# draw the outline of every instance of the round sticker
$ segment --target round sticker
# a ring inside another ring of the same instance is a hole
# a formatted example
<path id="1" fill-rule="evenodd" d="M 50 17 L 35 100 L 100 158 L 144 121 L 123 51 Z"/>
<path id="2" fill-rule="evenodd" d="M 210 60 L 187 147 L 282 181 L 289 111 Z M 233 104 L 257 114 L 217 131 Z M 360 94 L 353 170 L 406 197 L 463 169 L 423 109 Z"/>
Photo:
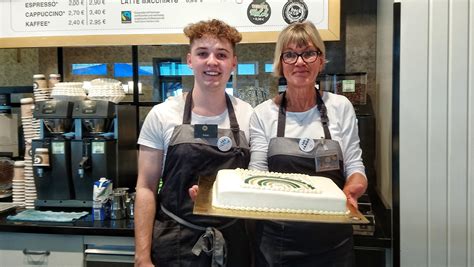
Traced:
<path id="1" fill-rule="evenodd" d="M 289 24 L 293 23 L 294 22 L 301 22 L 305 20 L 307 18 L 308 14 L 308 9 L 306 5 L 303 0 L 288 0 L 288 1 L 284 6 L 282 12 L 283 17 L 285 21 Z"/>
<path id="2" fill-rule="evenodd" d="M 217 144 L 219 150 L 225 152 L 230 150 L 232 146 L 232 141 L 230 137 L 226 136 L 223 136 L 218 139 Z"/>
<path id="3" fill-rule="evenodd" d="M 299 142 L 299 147 L 301 151 L 306 152 L 310 152 L 314 149 L 315 145 L 314 140 L 309 138 L 301 138 Z"/>
<path id="4" fill-rule="evenodd" d="M 269 4 L 265 1 L 255 0 L 253 2 L 249 4 L 247 11 L 247 15 L 249 20 L 254 24 L 259 25 L 266 23 L 269 19 L 271 15 L 271 8 Z"/>

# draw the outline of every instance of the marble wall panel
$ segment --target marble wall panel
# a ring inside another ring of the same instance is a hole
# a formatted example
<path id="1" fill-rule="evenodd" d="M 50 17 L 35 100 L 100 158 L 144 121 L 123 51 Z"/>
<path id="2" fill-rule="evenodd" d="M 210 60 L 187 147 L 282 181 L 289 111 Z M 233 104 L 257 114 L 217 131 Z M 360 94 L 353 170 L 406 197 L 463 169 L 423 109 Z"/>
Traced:
<path id="1" fill-rule="evenodd" d="M 32 84 L 32 75 L 39 72 L 39 58 L 38 49 L 34 48 L 32 49 L 0 49 L 0 86 L 23 86 Z"/>

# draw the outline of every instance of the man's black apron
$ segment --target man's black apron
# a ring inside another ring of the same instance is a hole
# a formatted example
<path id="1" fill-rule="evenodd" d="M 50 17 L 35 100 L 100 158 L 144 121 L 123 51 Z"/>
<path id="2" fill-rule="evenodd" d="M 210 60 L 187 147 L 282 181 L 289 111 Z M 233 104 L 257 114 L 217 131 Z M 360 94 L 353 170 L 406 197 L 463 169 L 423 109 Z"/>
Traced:
<path id="1" fill-rule="evenodd" d="M 250 157 L 249 147 L 244 132 L 240 130 L 230 98 L 226 93 L 226 100 L 231 129 L 218 129 L 218 138 L 194 138 L 194 126 L 190 124 L 191 120 L 192 100 L 192 92 L 187 94 L 183 117 L 183 124 L 175 127 L 169 144 L 162 178 L 164 183 L 158 195 L 157 214 L 154 229 L 152 247 L 152 257 L 154 264 L 161 267 L 166 266 L 225 266 L 227 261 L 227 266 L 249 266 L 249 245 L 243 221 L 227 218 L 201 216 L 192 214 L 193 204 L 187 190 L 193 185 L 198 184 L 198 176 L 215 176 L 220 169 L 247 168 Z M 222 150 L 217 147 L 218 139 L 226 136 L 232 140 L 232 146 Z"/>
<path id="2" fill-rule="evenodd" d="M 256 233 L 257 237 L 257 266 L 312 266 L 352 266 L 352 251 L 353 245 L 351 225 L 295 222 L 271 221 L 257 221 Z M 317 107 L 321 116 L 325 137 L 320 139 L 313 139 L 315 149 L 305 152 L 301 147 L 301 139 L 295 138 L 285 138 L 286 106 L 285 92 L 283 94 L 279 112 L 277 137 L 270 139 L 268 154 L 268 165 L 269 171 L 288 173 L 303 173 L 312 176 L 322 176 L 330 178 L 342 189 L 345 182 L 343 171 L 343 162 L 342 152 L 338 142 L 331 139 L 328 123 L 327 111 L 321 96 L 317 91 Z M 317 155 L 324 154 L 326 151 L 335 151 L 339 159 L 336 163 L 338 170 L 316 171 Z"/>

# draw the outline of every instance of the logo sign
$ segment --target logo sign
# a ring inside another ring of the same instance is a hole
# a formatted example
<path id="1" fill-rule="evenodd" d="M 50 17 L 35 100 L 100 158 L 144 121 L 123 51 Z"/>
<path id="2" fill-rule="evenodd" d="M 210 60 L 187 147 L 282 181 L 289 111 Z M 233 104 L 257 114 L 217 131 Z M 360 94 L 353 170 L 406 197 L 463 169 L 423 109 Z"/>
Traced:
<path id="1" fill-rule="evenodd" d="M 248 6 L 247 13 L 248 18 L 253 24 L 260 25 L 266 23 L 269 19 L 271 15 L 271 10 L 270 6 L 267 2 L 263 1 L 255 0 Z"/>
<path id="2" fill-rule="evenodd" d="M 132 15 L 131 11 L 121 11 L 121 23 L 132 23 Z"/>
<path id="3" fill-rule="evenodd" d="M 285 21 L 289 24 L 296 22 L 301 22 L 305 20 L 307 18 L 308 14 L 308 9 L 306 4 L 301 0 L 288 0 L 288 1 L 284 6 L 282 12 L 283 17 Z"/>

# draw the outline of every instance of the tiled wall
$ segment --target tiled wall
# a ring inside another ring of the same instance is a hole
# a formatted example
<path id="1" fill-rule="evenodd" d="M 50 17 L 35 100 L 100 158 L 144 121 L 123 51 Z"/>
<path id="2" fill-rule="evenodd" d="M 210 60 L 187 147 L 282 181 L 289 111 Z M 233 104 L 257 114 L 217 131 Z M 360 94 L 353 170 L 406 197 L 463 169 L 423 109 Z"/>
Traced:
<path id="1" fill-rule="evenodd" d="M 37 73 L 39 70 L 39 58 L 38 49 L 0 49 L 0 86 L 17 86 L 32 85 L 32 80 L 31 78 L 33 73 Z"/>

